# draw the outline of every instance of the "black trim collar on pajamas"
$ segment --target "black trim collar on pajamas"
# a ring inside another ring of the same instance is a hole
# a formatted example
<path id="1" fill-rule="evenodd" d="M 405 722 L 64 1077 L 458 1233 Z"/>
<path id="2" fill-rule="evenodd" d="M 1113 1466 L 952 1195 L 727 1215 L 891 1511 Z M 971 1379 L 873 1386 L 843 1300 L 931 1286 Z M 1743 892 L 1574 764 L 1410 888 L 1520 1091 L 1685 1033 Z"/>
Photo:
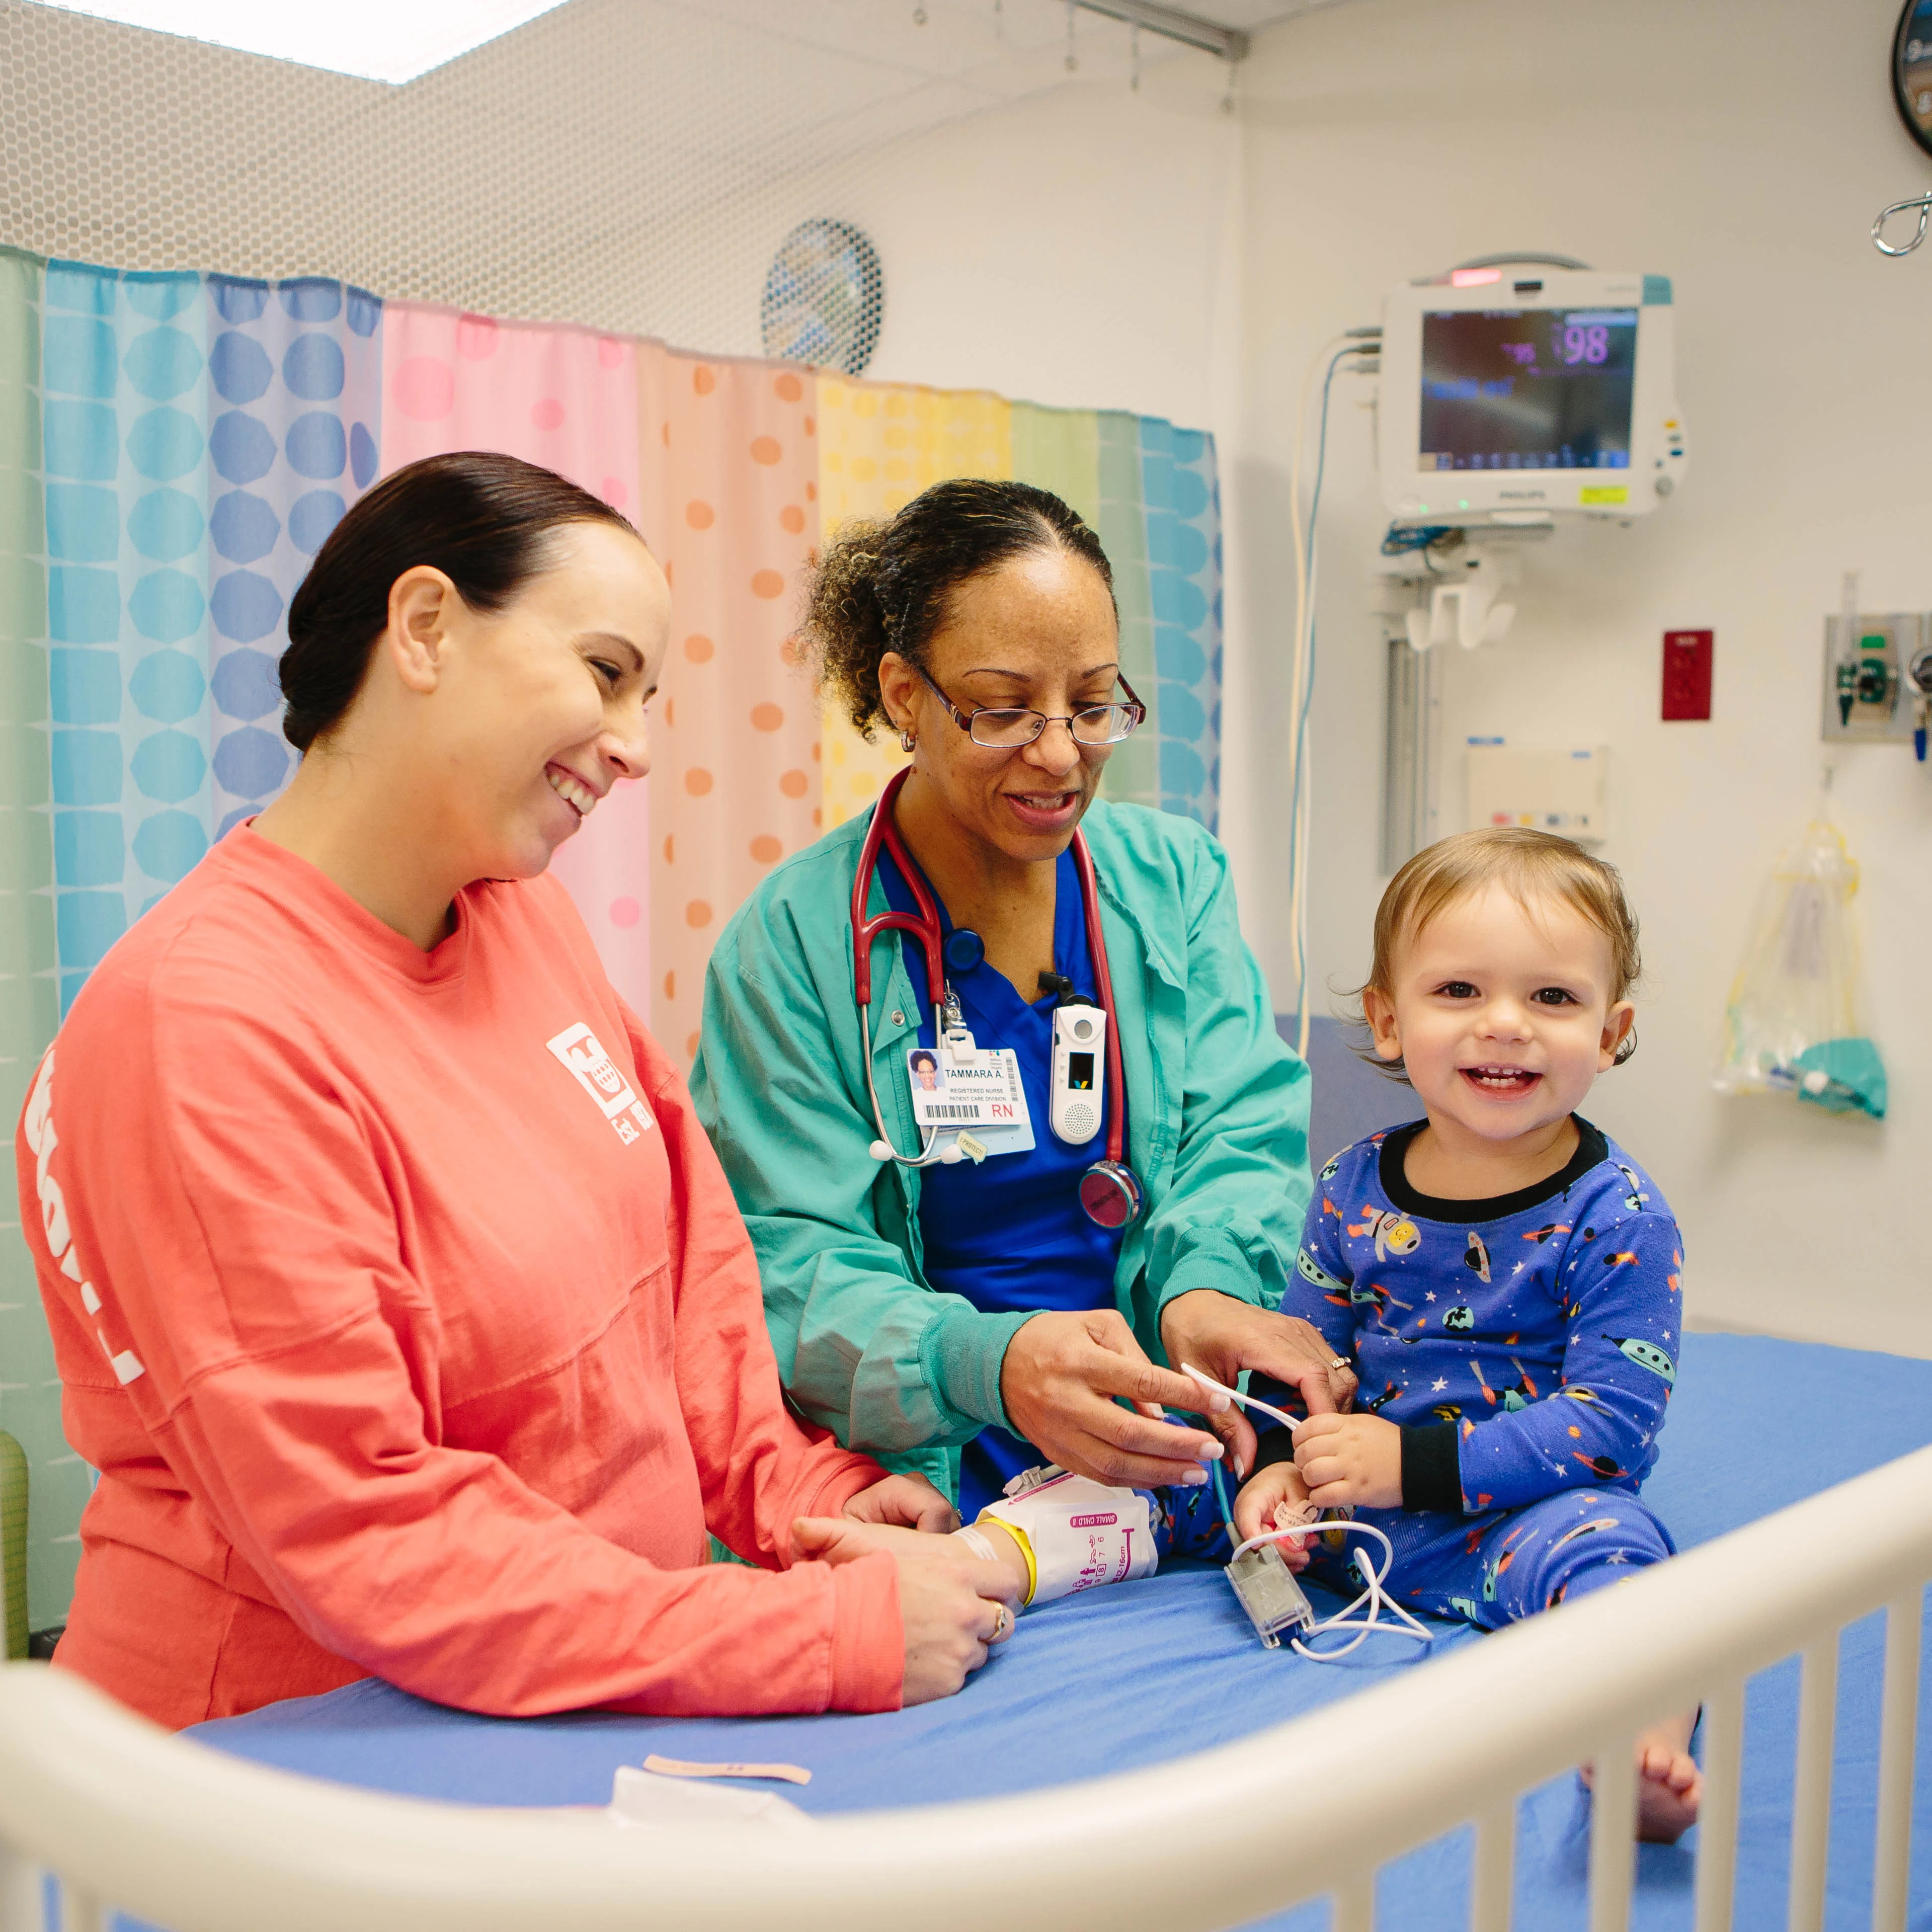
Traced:
<path id="1" fill-rule="evenodd" d="M 1418 1120 L 1389 1131 L 1379 1150 L 1378 1179 L 1382 1190 L 1395 1206 L 1407 1214 L 1436 1222 L 1478 1225 L 1514 1216 L 1564 1194 L 1594 1168 L 1609 1159 L 1608 1142 L 1600 1131 L 1580 1116 L 1572 1115 L 1580 1135 L 1575 1154 L 1560 1172 L 1528 1186 L 1505 1195 L 1478 1199 L 1448 1199 L 1423 1194 L 1408 1184 L 1403 1168 L 1406 1148 L 1427 1121 Z"/>

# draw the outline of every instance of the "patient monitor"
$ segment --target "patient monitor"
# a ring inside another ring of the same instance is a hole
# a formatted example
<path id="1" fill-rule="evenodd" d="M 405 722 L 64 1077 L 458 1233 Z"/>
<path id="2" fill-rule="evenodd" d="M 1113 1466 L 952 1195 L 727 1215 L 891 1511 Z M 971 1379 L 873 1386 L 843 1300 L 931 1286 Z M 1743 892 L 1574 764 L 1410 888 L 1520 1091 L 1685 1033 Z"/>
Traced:
<path id="1" fill-rule="evenodd" d="M 1688 439 L 1676 400 L 1671 285 L 1667 276 L 1506 264 L 1474 265 L 1394 292 L 1385 300 L 1380 351 L 1379 464 L 1384 501 L 1397 528 L 1536 526 L 1577 516 L 1623 520 L 1648 513 L 1678 485 L 1688 465 Z"/>
<path id="2" fill-rule="evenodd" d="M 1594 519 L 1624 522 L 1649 512 L 1676 490 L 1688 469 L 1688 434 L 1676 400 L 1671 282 L 1664 275 L 1591 271 L 1565 257 L 1489 258 L 1400 288 L 1386 298 L 1379 338 L 1378 454 L 1382 494 L 1393 522 L 1383 546 L 1384 578 L 1420 590 L 1426 602 L 1402 613 L 1408 641 L 1418 651 L 1454 641 L 1466 649 L 1502 640 L 1513 621 L 1516 553 L 1523 542 L 1549 536 L 1559 524 Z"/>

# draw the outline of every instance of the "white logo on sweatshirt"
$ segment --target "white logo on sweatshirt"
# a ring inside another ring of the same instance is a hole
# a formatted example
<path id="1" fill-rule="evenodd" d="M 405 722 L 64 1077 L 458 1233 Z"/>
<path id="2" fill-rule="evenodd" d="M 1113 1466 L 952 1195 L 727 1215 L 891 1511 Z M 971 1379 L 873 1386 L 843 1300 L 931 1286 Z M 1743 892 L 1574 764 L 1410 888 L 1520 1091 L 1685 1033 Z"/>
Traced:
<path id="1" fill-rule="evenodd" d="M 90 1318 L 100 1316 L 103 1308 L 102 1299 L 84 1274 L 71 1232 L 63 1192 L 51 1168 L 52 1158 L 58 1143 L 52 1117 L 53 1052 L 50 1049 L 42 1064 L 25 1111 L 23 1129 L 27 1143 L 36 1160 L 36 1193 L 44 1234 L 51 1258 L 66 1276 L 79 1283 L 82 1304 Z M 144 1373 L 144 1366 L 131 1350 L 113 1351 L 102 1328 L 96 1327 L 97 1338 L 118 1382 L 124 1386 Z"/>
<path id="2" fill-rule="evenodd" d="M 654 1124 L 628 1081 L 587 1024 L 579 1022 L 547 1042 L 548 1048 L 578 1081 L 626 1144 L 634 1142 Z"/>

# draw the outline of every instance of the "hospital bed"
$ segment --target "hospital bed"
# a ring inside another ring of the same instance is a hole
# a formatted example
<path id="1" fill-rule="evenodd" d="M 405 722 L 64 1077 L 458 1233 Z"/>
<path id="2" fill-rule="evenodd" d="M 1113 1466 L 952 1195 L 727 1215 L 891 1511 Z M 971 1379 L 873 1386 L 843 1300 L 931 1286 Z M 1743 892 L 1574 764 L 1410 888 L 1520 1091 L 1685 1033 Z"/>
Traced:
<path id="1" fill-rule="evenodd" d="M 1204 1932 L 1260 1922 L 1282 1931 L 1652 1927 L 1932 1927 L 1932 1870 L 1910 1882 L 1914 1820 L 1932 1826 L 1932 1780 L 1917 1763 L 1925 1586 L 1932 1561 L 1932 1364 L 1740 1336 L 1691 1335 L 1650 1496 L 1686 1550 L 1678 1560 L 1497 1636 L 1442 1624 L 1430 1658 L 1388 1641 L 1327 1670 L 1259 1646 L 1218 1572 L 1188 1568 L 1029 1612 L 1013 1641 L 957 1698 L 896 1714 L 748 1720 L 650 1720 L 593 1713 L 516 1723 L 438 1709 L 374 1681 L 168 1738 L 71 1680 L 28 1664 L 0 1670 L 0 1932 L 40 1932 L 44 1866 L 68 1888 L 62 1932 L 98 1932 L 110 1904 L 178 1932 L 454 1932 L 657 1926 L 833 1932 L 1105 1925 L 1114 1932 Z M 653 1751 L 680 1759 L 788 1760 L 814 1774 L 795 1798 L 810 1823 L 620 1828 L 603 1814 L 615 1770 Z M 1648 1721 L 1700 1701 L 1708 1793 L 1703 1824 L 1680 1846 L 1630 1848 L 1630 1738 Z M 1588 1756 L 1601 1767 L 1594 1808 L 1568 1767 Z"/>

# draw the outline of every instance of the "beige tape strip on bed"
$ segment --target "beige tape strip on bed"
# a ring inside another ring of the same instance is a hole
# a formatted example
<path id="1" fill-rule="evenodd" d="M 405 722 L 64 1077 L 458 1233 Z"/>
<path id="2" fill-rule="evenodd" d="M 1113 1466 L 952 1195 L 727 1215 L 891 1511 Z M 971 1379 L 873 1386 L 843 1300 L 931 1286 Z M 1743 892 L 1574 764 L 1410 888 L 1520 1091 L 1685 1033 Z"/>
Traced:
<path id="1" fill-rule="evenodd" d="M 717 1778 L 777 1780 L 800 1785 L 809 1784 L 812 1774 L 807 1769 L 787 1763 L 713 1762 L 679 1760 L 651 1754 L 644 1760 L 644 1769 L 662 1775 L 698 1778 Z"/>

